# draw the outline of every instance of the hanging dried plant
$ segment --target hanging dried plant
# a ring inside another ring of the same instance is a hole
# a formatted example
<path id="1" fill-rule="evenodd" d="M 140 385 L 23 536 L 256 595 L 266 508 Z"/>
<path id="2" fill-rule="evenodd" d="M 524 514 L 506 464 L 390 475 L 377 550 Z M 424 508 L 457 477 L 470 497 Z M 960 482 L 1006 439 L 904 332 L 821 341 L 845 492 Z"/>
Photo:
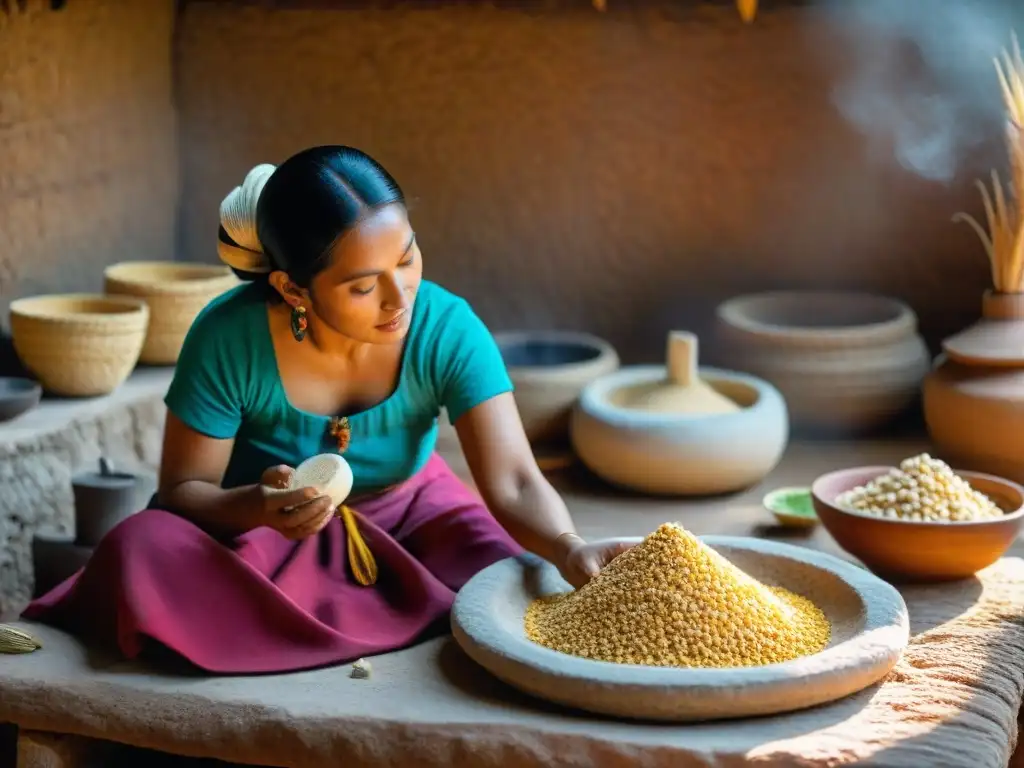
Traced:
<path id="1" fill-rule="evenodd" d="M 1012 179 L 1005 189 L 996 171 L 992 170 L 992 192 L 980 179 L 976 182 L 981 194 L 988 226 L 987 231 L 974 217 L 962 212 L 955 214 L 952 221 L 967 223 L 978 235 L 989 257 L 994 290 L 1003 293 L 1024 293 L 1024 130 L 1024 64 L 1016 35 L 1012 37 L 1012 52 L 1005 51 L 994 61 L 1007 114 L 1006 140 Z"/>

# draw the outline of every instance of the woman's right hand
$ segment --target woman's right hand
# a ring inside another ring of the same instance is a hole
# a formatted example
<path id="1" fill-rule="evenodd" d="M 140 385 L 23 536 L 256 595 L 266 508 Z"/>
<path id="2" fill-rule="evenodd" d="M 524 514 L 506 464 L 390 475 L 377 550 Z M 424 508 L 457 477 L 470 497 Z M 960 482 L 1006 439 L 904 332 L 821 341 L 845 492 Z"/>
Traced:
<path id="1" fill-rule="evenodd" d="M 261 517 L 262 525 L 272 528 L 290 540 L 298 540 L 314 535 L 324 528 L 336 513 L 329 496 L 319 494 L 318 488 L 308 487 L 287 491 L 280 490 L 289 487 L 295 470 L 290 467 L 280 465 L 267 469 L 263 474 L 258 488 L 262 504 Z"/>

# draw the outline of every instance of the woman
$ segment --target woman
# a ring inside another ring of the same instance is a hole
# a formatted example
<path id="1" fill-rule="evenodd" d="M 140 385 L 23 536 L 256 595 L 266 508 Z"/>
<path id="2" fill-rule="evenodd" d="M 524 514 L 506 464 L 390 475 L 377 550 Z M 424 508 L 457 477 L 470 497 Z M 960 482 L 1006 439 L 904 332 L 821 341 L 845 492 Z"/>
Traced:
<path id="1" fill-rule="evenodd" d="M 376 161 L 352 147 L 326 146 L 302 151 L 277 168 L 258 165 L 222 203 L 219 255 L 247 284 L 228 292 L 203 309 L 187 336 L 165 401 L 168 407 L 157 505 L 124 521 L 102 541 L 85 569 L 30 605 L 24 615 L 114 646 L 131 658 L 151 647 L 169 649 L 205 671 L 216 673 L 280 672 L 336 663 L 401 647 L 443 626 L 456 591 L 478 570 L 527 548 L 555 565 L 578 588 L 628 545 L 622 542 L 586 543 L 577 535 L 567 510 L 534 461 L 513 400 L 511 383 L 493 338 L 465 301 L 422 278 L 422 258 L 398 185 Z M 307 487 L 282 494 L 296 465 L 312 455 L 342 451 L 355 476 L 349 514 L 338 517 L 329 499 Z M 439 409 L 448 410 L 482 499 L 465 487 L 434 452 Z M 377 575 L 356 555 L 368 550 Z"/>

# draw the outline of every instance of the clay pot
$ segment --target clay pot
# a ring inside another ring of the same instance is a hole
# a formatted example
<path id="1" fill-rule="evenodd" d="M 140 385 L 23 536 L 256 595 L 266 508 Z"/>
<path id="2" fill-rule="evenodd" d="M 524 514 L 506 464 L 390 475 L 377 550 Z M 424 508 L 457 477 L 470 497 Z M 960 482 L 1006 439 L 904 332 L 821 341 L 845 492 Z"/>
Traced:
<path id="1" fill-rule="evenodd" d="M 116 471 L 108 460 L 101 458 L 98 472 L 87 472 L 79 474 L 72 478 L 72 488 L 75 506 L 75 543 L 81 546 L 94 547 L 114 527 L 123 520 L 148 506 L 149 499 L 156 489 L 155 477 Z"/>
<path id="2" fill-rule="evenodd" d="M 533 445 L 554 444 L 568 445 L 569 425 L 571 410 L 585 386 L 599 377 L 619 368 L 619 358 L 613 347 L 605 341 L 589 334 L 567 331 L 522 331 L 497 333 L 495 337 L 515 388 L 514 396 L 529 440 Z"/>
<path id="3" fill-rule="evenodd" d="M 780 393 L 771 385 L 750 375 L 696 365 L 696 341 L 674 333 L 669 340 L 669 352 L 666 366 L 630 366 L 602 377 L 584 388 L 571 420 L 572 446 L 582 462 L 597 475 L 611 484 L 651 494 L 666 495 L 700 495 L 735 492 L 761 481 L 780 461 L 788 439 L 787 408 Z M 698 400 L 707 406 L 707 388 L 738 406 L 733 412 L 672 412 L 666 408 L 666 389 L 675 389 L 683 407 Z M 658 411 L 637 407 L 641 403 L 658 404 Z"/>
<path id="4" fill-rule="evenodd" d="M 742 296 L 722 303 L 717 310 L 716 339 L 722 359 L 731 367 L 762 377 L 777 387 L 785 398 L 794 432 L 850 435 L 869 432 L 886 426 L 916 401 L 922 380 L 930 366 L 930 355 L 918 331 L 916 314 L 904 303 L 888 297 L 856 293 L 787 291 Z"/>
<path id="5" fill-rule="evenodd" d="M 923 385 L 923 408 L 929 435 L 944 459 L 955 465 L 1008 478 L 1024 484 L 1024 329 L 1024 294 L 1002 294 L 988 291 L 983 298 L 981 321 L 943 343 L 944 354 L 940 355 Z"/>
<path id="6" fill-rule="evenodd" d="M 92 555 L 93 547 L 79 545 L 74 542 L 73 537 L 59 534 L 38 533 L 33 536 L 32 549 L 34 580 L 33 597 L 39 597 L 45 594 L 74 574 L 84 566 Z"/>

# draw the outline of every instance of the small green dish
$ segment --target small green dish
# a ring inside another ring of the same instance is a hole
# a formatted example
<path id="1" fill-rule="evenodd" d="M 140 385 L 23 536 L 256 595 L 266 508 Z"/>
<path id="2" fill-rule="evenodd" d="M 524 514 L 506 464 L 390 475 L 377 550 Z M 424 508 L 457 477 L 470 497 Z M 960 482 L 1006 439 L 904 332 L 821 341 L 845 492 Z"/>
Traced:
<path id="1" fill-rule="evenodd" d="M 814 510 L 810 487 L 784 487 L 773 490 L 763 497 L 763 506 L 772 513 L 782 526 L 809 528 L 815 526 L 819 520 Z"/>

